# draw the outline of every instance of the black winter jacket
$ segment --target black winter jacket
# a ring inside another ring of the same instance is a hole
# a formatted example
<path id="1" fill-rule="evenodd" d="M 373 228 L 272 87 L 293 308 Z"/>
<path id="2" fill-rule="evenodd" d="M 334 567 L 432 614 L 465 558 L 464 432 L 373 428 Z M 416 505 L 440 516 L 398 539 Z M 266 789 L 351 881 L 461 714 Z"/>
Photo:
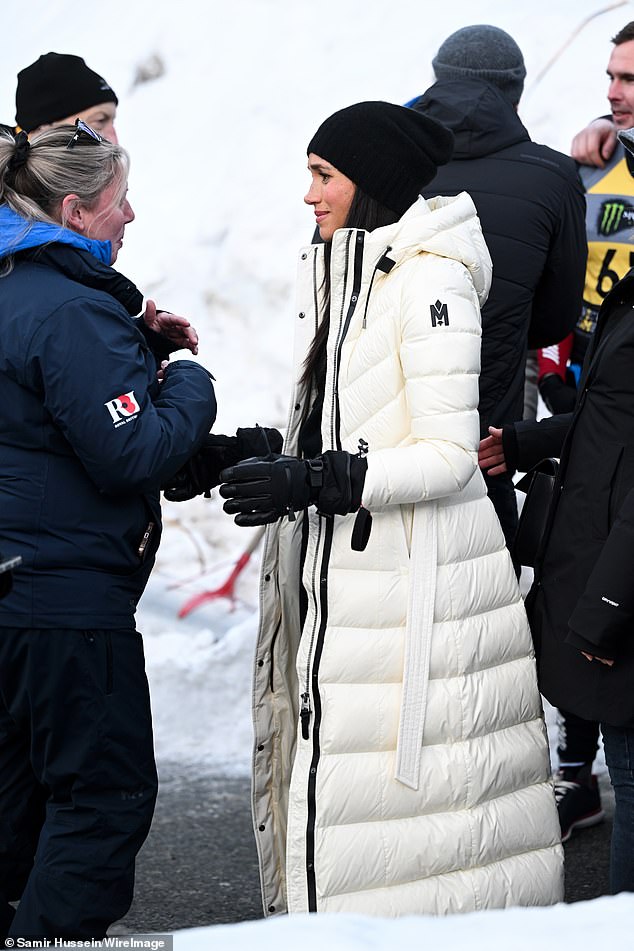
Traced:
<path id="1" fill-rule="evenodd" d="M 519 467 L 525 469 L 535 462 L 541 442 L 542 455 L 557 453 L 557 439 L 561 449 L 561 467 L 553 504 L 547 545 L 526 603 L 537 648 L 541 691 L 553 704 L 584 718 L 619 726 L 634 726 L 634 419 L 634 269 L 605 298 L 583 372 L 574 414 L 532 424 L 520 423 L 514 428 Z M 616 660 L 612 668 L 584 658 L 580 651 Z"/>
<path id="2" fill-rule="evenodd" d="M 562 341 L 575 324 L 581 308 L 586 258 L 585 203 L 582 186 L 573 160 L 545 146 L 533 143 L 509 100 L 496 87 L 479 80 L 437 82 L 412 107 L 450 127 L 455 137 L 455 150 L 451 162 L 439 168 L 436 177 L 423 190 L 423 196 L 453 195 L 466 190 L 474 200 L 493 262 L 493 284 L 483 311 L 482 366 L 480 380 L 480 417 L 483 436 L 489 426 L 522 419 L 526 350 Z"/>
<path id="3" fill-rule="evenodd" d="M 157 364 L 146 335 L 130 315 L 142 299 L 132 284 L 84 250 L 57 244 L 18 253 L 13 271 L 0 279 L 0 547 L 4 553 L 23 556 L 23 564 L 15 574 L 13 591 L 0 602 L 0 626 L 46 628 L 129 628 L 153 563 L 161 528 L 159 488 L 195 451 L 214 422 L 216 405 L 210 374 L 196 362 L 178 361 L 168 366 L 163 384 L 156 381 Z"/>

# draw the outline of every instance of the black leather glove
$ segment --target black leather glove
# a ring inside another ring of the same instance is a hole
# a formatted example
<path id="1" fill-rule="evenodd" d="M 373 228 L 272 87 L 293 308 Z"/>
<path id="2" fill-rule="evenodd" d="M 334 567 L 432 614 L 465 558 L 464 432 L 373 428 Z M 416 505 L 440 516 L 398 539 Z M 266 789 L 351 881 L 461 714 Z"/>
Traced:
<path id="1" fill-rule="evenodd" d="M 235 437 L 218 434 L 208 434 L 202 446 L 180 470 L 162 487 L 166 498 L 171 501 L 185 501 L 203 493 L 209 496 L 210 490 L 220 483 L 220 474 L 222 470 L 254 455 L 281 452 L 283 440 L 278 430 L 270 428 L 254 427 L 237 429 Z"/>
<path id="2" fill-rule="evenodd" d="M 573 412 L 576 400 L 576 389 L 573 376 L 572 384 L 567 379 L 566 383 L 557 373 L 550 373 L 541 379 L 538 385 L 540 394 L 549 411 L 554 415 Z"/>
<path id="3" fill-rule="evenodd" d="M 366 460 L 343 451 L 328 451 L 315 459 L 307 460 L 281 455 L 273 459 L 247 459 L 221 473 L 220 495 L 227 500 L 224 505 L 225 512 L 235 516 L 235 523 L 241 526 L 256 526 L 275 522 L 285 514 L 294 519 L 294 513 L 315 504 L 323 514 L 346 514 L 359 508 L 367 465 Z"/>

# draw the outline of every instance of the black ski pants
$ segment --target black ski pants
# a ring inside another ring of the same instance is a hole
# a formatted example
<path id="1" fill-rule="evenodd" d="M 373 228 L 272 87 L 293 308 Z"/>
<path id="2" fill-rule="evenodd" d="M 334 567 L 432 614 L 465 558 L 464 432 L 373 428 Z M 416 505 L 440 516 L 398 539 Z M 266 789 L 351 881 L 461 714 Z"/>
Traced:
<path id="1" fill-rule="evenodd" d="M 0 936 L 85 939 L 104 937 L 108 926 L 128 911 L 133 895 L 135 858 L 150 828 L 157 791 L 149 697 L 141 635 L 134 630 L 34 630 L 0 627 Z M 20 901 L 15 916 L 9 902 Z"/>

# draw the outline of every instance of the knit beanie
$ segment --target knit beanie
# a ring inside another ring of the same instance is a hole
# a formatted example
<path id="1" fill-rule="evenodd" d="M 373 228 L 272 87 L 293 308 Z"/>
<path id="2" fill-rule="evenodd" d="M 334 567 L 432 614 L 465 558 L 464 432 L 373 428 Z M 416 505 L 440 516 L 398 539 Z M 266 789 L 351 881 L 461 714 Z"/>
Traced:
<path id="1" fill-rule="evenodd" d="M 400 216 L 414 203 L 423 187 L 435 177 L 438 166 L 449 162 L 453 149 L 453 134 L 435 120 L 425 115 L 402 106 L 380 101 L 367 101 L 337 111 L 323 122 L 308 145 L 307 154 L 313 153 L 326 160 L 356 184 L 363 192 Z"/>
<path id="2" fill-rule="evenodd" d="M 460 29 L 448 37 L 440 47 L 432 63 L 437 80 L 450 80 L 474 78 L 484 80 L 498 87 L 510 100 L 514 105 L 518 105 L 523 89 L 526 70 L 522 53 L 518 46 L 511 36 L 501 29 L 490 25 L 472 25 Z"/>
<path id="3" fill-rule="evenodd" d="M 74 115 L 94 106 L 107 102 L 118 104 L 117 96 L 106 81 L 87 66 L 83 58 L 73 55 L 50 52 L 43 55 L 35 62 L 18 73 L 16 96 L 16 124 L 29 133 L 42 125 L 51 123 Z"/>

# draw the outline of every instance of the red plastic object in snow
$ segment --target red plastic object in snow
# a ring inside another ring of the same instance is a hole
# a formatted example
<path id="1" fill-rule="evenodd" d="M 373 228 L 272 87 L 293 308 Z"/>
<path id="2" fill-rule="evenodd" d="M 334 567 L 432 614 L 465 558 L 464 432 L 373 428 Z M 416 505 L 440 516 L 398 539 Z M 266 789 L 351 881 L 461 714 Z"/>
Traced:
<path id="1" fill-rule="evenodd" d="M 260 529 L 256 534 L 247 548 L 236 562 L 225 582 L 215 589 L 199 593 L 188 600 L 181 608 L 178 613 L 178 617 L 182 619 L 204 603 L 222 598 L 226 598 L 230 600 L 233 607 L 236 598 L 235 591 L 236 580 L 249 562 L 251 556 L 258 546 L 264 534 L 264 529 Z"/>

